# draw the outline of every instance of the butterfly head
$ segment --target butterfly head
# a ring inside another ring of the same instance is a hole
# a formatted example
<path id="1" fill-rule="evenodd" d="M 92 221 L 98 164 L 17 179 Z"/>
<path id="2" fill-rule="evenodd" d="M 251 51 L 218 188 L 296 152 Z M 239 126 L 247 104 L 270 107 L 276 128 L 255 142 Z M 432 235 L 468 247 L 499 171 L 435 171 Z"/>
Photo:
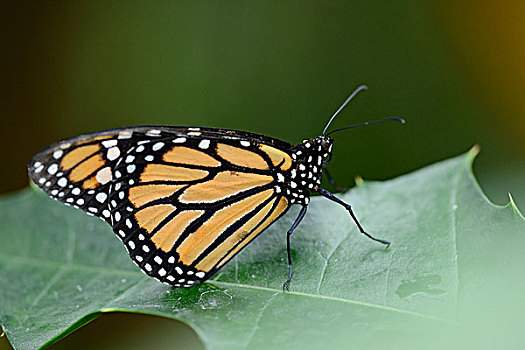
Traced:
<path id="1" fill-rule="evenodd" d="M 308 147 L 306 151 L 307 154 L 312 157 L 311 163 L 321 169 L 317 171 L 320 183 L 320 181 L 322 170 L 326 164 L 330 162 L 332 158 L 333 138 L 329 136 L 319 136 L 302 142 L 306 146 L 311 143 L 311 147 Z M 311 158 L 309 156 L 307 160 Z"/>
<path id="2" fill-rule="evenodd" d="M 303 140 L 303 144 L 307 145 L 308 143 L 312 145 L 308 153 L 309 153 L 316 157 L 317 162 L 318 164 L 320 159 L 321 165 L 325 163 L 330 161 L 332 157 L 333 138 L 329 136 L 319 136 L 314 138 L 306 140 Z"/>
<path id="3" fill-rule="evenodd" d="M 314 191 L 317 189 L 321 182 L 322 171 L 324 166 L 331 158 L 331 154 L 333 143 L 333 139 L 328 136 L 317 136 L 319 137 L 304 140 L 293 148 L 292 157 L 296 164 L 291 173 L 291 187 L 295 189 L 294 185 L 297 185 L 300 189 L 304 189 L 310 191 Z"/>

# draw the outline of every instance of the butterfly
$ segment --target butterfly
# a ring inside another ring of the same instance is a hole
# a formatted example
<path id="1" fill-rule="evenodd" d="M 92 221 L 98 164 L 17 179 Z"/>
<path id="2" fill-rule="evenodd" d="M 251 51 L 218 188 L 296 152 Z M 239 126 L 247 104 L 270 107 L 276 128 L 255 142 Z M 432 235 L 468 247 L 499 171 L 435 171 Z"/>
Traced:
<path id="1" fill-rule="evenodd" d="M 287 290 L 292 277 L 290 237 L 306 213 L 311 193 L 317 193 L 343 206 L 349 213 L 361 232 L 376 241 L 388 245 L 388 241 L 375 238 L 363 229 L 349 205 L 321 187 L 321 176 L 332 156 L 333 138 L 329 135 L 348 128 L 390 120 L 405 121 L 392 117 L 342 128 L 325 133 L 335 117 L 354 96 L 367 86 L 361 86 L 351 94 L 328 122 L 321 135 L 293 146 L 286 142 L 256 133 L 227 129 L 203 127 L 149 126 L 127 127 L 88 134 L 60 141 L 37 153 L 28 164 L 28 171 L 33 182 L 55 200 L 82 210 L 107 222 L 125 246 L 132 260 L 148 275 L 160 281 L 176 287 L 192 287 L 210 278 L 264 230 L 287 212 L 292 204 L 301 205 L 301 209 L 286 237 L 289 272 L 283 288 Z M 327 172 L 329 181 L 335 183 Z"/>

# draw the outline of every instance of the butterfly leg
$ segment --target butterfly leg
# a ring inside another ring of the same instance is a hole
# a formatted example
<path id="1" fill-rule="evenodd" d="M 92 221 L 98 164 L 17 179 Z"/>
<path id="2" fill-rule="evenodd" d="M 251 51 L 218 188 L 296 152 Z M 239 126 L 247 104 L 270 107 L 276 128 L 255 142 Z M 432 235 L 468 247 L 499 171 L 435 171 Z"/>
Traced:
<path id="1" fill-rule="evenodd" d="M 318 193 L 327 198 L 343 206 L 349 213 L 359 229 L 361 233 L 373 240 L 381 243 L 387 246 L 387 248 L 390 244 L 390 242 L 388 241 L 373 237 L 373 236 L 365 231 L 359 222 L 357 218 L 353 212 L 351 208 L 351 205 L 346 203 L 338 198 L 334 195 L 326 190 L 319 188 Z"/>
<path id="2" fill-rule="evenodd" d="M 305 215 L 307 210 L 307 206 L 305 205 L 304 205 L 301 210 L 298 216 L 294 222 L 291 228 L 288 230 L 287 235 L 287 252 L 289 268 L 289 273 L 288 278 L 284 284 L 283 285 L 283 292 L 289 290 L 289 285 L 291 281 L 292 277 L 292 260 L 291 255 L 290 238 L 293 232 L 298 225 L 302 220 Z"/>
<path id="3" fill-rule="evenodd" d="M 326 177 L 330 184 L 334 186 L 335 189 L 339 192 L 344 193 L 348 191 L 350 189 L 346 187 L 342 187 L 337 184 L 329 172 L 327 168 L 323 166 L 323 169 L 325 173 Z"/>

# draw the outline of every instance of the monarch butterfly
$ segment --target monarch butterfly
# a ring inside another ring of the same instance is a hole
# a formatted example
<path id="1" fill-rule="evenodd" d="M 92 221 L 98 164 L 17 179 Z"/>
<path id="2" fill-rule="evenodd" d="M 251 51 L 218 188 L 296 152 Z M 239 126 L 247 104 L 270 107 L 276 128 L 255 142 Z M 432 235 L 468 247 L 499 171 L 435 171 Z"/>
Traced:
<path id="1" fill-rule="evenodd" d="M 390 120 L 405 121 L 394 117 L 355 125 L 326 132 L 334 118 L 359 91 L 365 90 L 367 86 L 359 86 L 330 119 L 321 135 L 293 146 L 283 141 L 255 133 L 219 128 L 155 126 L 143 126 L 115 129 L 83 135 L 58 142 L 36 154 L 29 163 L 28 170 L 32 181 L 54 199 L 82 210 L 107 222 L 126 247 L 131 258 L 146 274 L 175 287 L 191 287 L 209 279 L 252 240 L 287 211 L 293 203 L 302 206 L 299 214 L 286 236 L 289 270 L 283 289 L 287 289 L 292 277 L 292 263 L 290 249 L 290 236 L 306 214 L 310 193 L 315 192 L 345 207 L 361 232 L 373 240 L 388 245 L 388 241 L 376 238 L 366 232 L 359 223 L 350 206 L 320 186 L 322 173 L 332 156 L 333 139 L 329 135 L 348 128 Z M 334 183 L 327 172 L 329 181 Z"/>

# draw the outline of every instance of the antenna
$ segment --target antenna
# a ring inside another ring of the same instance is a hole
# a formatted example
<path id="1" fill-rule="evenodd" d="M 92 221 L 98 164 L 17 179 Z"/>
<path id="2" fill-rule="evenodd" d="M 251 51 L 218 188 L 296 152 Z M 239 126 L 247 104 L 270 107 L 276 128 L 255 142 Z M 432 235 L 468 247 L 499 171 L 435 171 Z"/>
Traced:
<path id="1" fill-rule="evenodd" d="M 358 93 L 362 91 L 365 91 L 369 88 L 365 85 L 361 85 L 351 94 L 333 115 L 328 122 L 323 130 L 322 135 L 324 136 L 328 128 L 334 119 L 338 114 Z"/>
<path id="2" fill-rule="evenodd" d="M 334 130 L 323 136 L 327 136 L 336 132 L 352 128 L 369 125 L 378 123 L 386 121 L 395 121 L 399 122 L 403 124 L 405 123 L 405 120 L 401 118 L 395 117 L 388 117 L 390 118 L 386 118 L 368 122 L 366 122 L 341 128 Z"/>

